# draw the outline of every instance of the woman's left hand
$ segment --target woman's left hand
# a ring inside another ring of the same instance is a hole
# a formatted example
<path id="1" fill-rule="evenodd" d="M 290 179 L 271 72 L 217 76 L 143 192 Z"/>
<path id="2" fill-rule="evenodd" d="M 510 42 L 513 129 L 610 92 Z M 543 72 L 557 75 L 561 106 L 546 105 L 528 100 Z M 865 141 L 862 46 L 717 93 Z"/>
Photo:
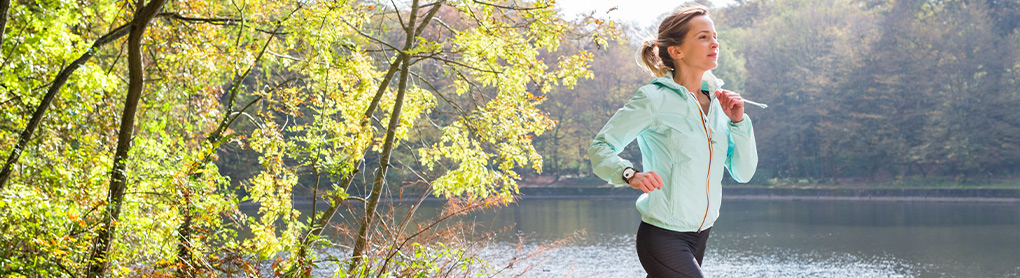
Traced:
<path id="1" fill-rule="evenodd" d="M 743 116 L 744 114 L 744 103 L 742 97 L 738 94 L 734 92 L 726 90 L 718 90 L 716 93 L 717 97 L 724 112 L 730 119 L 732 123 L 737 123 L 744 120 Z"/>

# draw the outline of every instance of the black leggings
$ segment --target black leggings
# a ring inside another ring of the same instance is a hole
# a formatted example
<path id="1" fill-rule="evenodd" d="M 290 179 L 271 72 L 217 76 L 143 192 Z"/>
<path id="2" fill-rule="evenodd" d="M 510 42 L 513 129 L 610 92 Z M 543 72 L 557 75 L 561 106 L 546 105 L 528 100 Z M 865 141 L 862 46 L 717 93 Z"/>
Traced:
<path id="1" fill-rule="evenodd" d="M 709 236 L 710 228 L 700 232 L 677 232 L 664 229 L 642 222 L 637 232 L 636 245 L 639 259 L 649 277 L 703 277 L 701 266 Z"/>

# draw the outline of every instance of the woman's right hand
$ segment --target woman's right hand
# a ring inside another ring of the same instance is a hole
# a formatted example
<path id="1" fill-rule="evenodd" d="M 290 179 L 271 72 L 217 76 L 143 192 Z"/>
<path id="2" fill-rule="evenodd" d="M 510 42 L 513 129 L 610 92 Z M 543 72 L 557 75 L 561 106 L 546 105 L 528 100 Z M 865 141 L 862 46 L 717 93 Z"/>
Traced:
<path id="1" fill-rule="evenodd" d="M 648 172 L 641 172 L 637 173 L 629 179 L 629 185 L 634 188 L 642 190 L 644 193 L 648 193 L 653 190 L 660 189 L 663 185 L 663 181 L 661 177 L 654 171 L 650 171 Z"/>

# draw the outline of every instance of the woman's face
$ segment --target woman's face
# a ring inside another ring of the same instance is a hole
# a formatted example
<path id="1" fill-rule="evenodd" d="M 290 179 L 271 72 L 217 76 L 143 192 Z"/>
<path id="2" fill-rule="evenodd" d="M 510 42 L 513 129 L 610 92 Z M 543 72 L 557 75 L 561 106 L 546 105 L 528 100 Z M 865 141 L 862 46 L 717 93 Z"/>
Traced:
<path id="1" fill-rule="evenodd" d="M 717 34 L 712 20 L 707 16 L 698 16 L 691 19 L 688 23 L 691 27 L 681 45 L 670 47 L 677 49 L 669 51 L 673 54 L 674 61 L 678 62 L 678 67 L 686 67 L 698 70 L 705 71 L 713 69 L 718 66 L 718 51 L 719 45 L 717 39 Z"/>

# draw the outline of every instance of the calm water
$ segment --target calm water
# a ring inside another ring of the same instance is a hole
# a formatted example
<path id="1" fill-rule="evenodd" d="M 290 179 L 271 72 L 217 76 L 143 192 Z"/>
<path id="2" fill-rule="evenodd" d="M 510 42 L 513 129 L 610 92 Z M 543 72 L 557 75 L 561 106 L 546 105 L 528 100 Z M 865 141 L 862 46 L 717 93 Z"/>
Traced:
<path id="1" fill-rule="evenodd" d="M 1020 203 L 854 202 L 724 200 L 720 219 L 712 230 L 703 270 L 709 277 L 1020 277 Z M 485 250 L 495 260 L 523 253 L 541 243 L 552 242 L 579 230 L 587 232 L 581 240 L 544 252 L 529 275 L 535 277 L 645 277 L 634 250 L 634 235 L 640 220 L 631 200 L 521 200 L 517 204 L 495 211 L 474 214 L 467 217 L 495 230 L 510 226 L 514 229 L 505 233 L 503 241 Z M 524 234 L 527 239 L 524 250 L 515 250 L 513 233 Z M 439 203 L 432 203 L 423 207 L 425 215 Z"/>

